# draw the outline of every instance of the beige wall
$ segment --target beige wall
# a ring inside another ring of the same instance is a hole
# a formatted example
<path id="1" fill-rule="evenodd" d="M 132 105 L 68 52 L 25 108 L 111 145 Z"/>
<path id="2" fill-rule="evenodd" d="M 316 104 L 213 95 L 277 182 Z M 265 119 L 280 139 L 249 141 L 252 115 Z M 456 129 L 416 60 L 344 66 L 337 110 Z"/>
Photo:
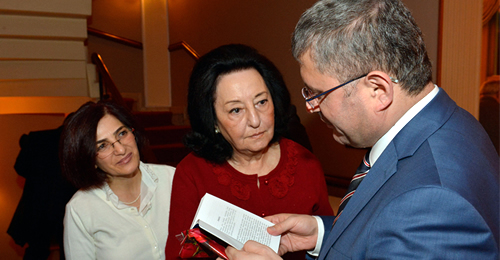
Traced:
<path id="1" fill-rule="evenodd" d="M 482 1 L 458 0 L 443 0 L 442 11 L 443 18 L 442 29 L 441 53 L 440 82 L 441 86 L 457 104 L 469 112 L 477 118 L 479 117 L 479 97 L 481 65 L 482 17 L 483 12 L 482 7 Z"/>
<path id="2" fill-rule="evenodd" d="M 142 21 L 143 37 L 144 81 L 144 99 L 146 107 L 162 110 L 172 107 L 171 101 L 170 66 L 170 53 L 168 49 L 169 41 L 169 36 L 168 32 L 169 26 L 168 21 L 167 0 L 142 0 Z"/>
<path id="3" fill-rule="evenodd" d="M 0 259 L 7 259 L 11 260 L 22 259 L 24 252 L 23 248 L 15 244 L 10 236 L 6 232 L 22 194 L 24 182 L 24 178 L 17 175 L 13 167 L 20 149 L 18 141 L 23 134 L 27 134 L 32 131 L 58 128 L 64 120 L 64 114 L 49 114 L 43 115 L 21 114 L 19 115 L 0 115 L 0 123 L 2 126 L 0 129 L 0 141 L 1 145 L 0 154 L 0 173 L 2 176 L 2 181 L 0 181 L 0 208 L 2 209 L 0 215 L 0 253 Z"/>

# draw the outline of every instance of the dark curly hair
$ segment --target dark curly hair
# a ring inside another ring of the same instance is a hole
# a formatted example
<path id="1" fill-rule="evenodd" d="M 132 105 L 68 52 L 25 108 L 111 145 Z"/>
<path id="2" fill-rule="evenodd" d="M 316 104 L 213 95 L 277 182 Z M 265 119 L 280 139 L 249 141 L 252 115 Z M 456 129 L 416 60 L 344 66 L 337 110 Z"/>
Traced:
<path id="1" fill-rule="evenodd" d="M 84 104 L 75 112 L 69 115 L 65 120 L 60 143 L 60 151 L 61 169 L 63 174 L 76 188 L 84 190 L 102 186 L 105 182 L 107 178 L 106 173 L 95 167 L 96 163 L 96 132 L 99 121 L 106 115 L 111 115 L 115 117 L 127 127 L 135 130 L 134 133 L 137 146 L 142 158 L 142 149 L 147 145 L 147 140 L 142 130 L 137 124 L 132 114 L 125 108 L 111 101 L 100 101 L 96 103 L 92 102 L 88 102 Z"/>
<path id="2" fill-rule="evenodd" d="M 231 44 L 221 46 L 207 53 L 198 60 L 193 69 L 190 77 L 188 95 L 188 112 L 192 129 L 184 138 L 184 144 L 197 155 L 213 162 L 220 164 L 232 157 L 234 148 L 219 134 L 215 134 L 214 129 L 217 121 L 214 106 L 215 94 L 218 81 L 221 76 L 234 72 L 252 68 L 258 71 L 262 77 L 271 95 L 274 106 L 274 135 L 270 143 L 271 144 L 277 141 L 286 133 L 289 116 L 287 112 L 290 106 L 290 95 L 280 72 L 272 62 L 252 47 L 240 44 Z"/>

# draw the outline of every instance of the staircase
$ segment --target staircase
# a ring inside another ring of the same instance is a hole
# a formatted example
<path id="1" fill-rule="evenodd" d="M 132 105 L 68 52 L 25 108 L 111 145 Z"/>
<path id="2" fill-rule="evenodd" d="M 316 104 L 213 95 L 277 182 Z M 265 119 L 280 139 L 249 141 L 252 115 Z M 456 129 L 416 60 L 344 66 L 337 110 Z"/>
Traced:
<path id="1" fill-rule="evenodd" d="M 134 115 L 139 124 L 144 128 L 146 135 L 150 143 L 150 151 L 146 152 L 146 162 L 165 164 L 175 166 L 191 151 L 183 145 L 182 141 L 183 137 L 191 128 L 187 125 L 172 125 L 172 112 L 162 111 L 155 111 L 153 112 L 133 112 Z"/>

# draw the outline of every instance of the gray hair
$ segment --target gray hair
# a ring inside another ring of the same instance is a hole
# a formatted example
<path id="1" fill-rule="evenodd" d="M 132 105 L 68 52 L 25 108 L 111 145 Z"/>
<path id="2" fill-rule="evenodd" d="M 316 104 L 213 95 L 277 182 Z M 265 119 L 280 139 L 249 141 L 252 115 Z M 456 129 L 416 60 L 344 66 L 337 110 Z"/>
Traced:
<path id="1" fill-rule="evenodd" d="M 428 57 L 421 31 L 414 20 L 409 10 L 398 0 L 322 0 L 303 13 L 295 29 L 292 39 L 292 51 L 295 58 L 300 62 L 304 54 L 310 50 L 310 57 L 319 72 L 332 76 L 343 82 L 375 70 L 380 70 L 398 79 L 401 86 L 411 95 L 417 95 L 432 79 L 431 63 Z"/>

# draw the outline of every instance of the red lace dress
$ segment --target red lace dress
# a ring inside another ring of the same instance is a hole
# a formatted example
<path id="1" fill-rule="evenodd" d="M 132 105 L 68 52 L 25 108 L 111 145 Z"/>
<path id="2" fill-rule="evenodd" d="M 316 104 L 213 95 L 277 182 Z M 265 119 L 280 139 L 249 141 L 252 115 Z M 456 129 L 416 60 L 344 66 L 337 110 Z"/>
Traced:
<path id="1" fill-rule="evenodd" d="M 281 158 L 275 169 L 265 176 L 246 175 L 238 171 L 227 163 L 219 165 L 207 161 L 191 153 L 182 160 L 177 167 L 174 177 L 171 200 L 169 231 L 166 248 L 166 260 L 179 258 L 180 244 L 175 236 L 184 230 L 189 229 L 197 209 L 200 200 L 205 193 L 209 193 L 258 215 L 265 216 L 281 213 L 293 213 L 315 215 L 332 215 L 333 213 L 329 203 L 326 185 L 321 165 L 315 156 L 302 146 L 288 139 L 282 138 L 280 142 Z M 304 259 L 304 251 L 285 255 L 284 259 Z"/>

